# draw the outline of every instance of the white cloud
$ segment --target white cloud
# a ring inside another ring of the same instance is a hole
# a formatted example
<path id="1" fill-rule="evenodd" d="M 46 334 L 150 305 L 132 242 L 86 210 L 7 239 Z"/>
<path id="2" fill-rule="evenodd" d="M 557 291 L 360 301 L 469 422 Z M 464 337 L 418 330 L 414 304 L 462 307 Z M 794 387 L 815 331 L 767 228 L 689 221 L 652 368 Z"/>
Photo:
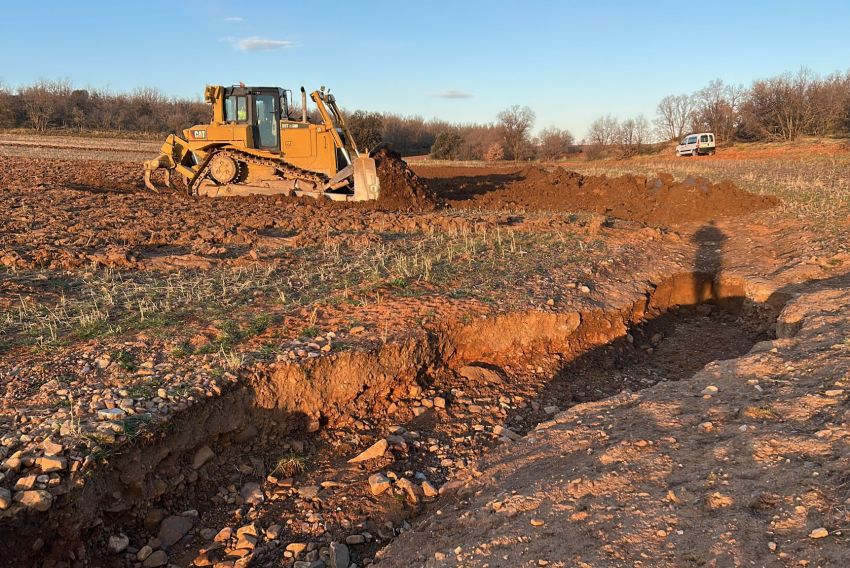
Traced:
<path id="1" fill-rule="evenodd" d="M 256 37 L 243 38 L 234 41 L 234 47 L 239 50 L 244 52 L 267 51 L 290 48 L 295 46 L 295 42 L 288 40 L 282 40 Z"/>
<path id="2" fill-rule="evenodd" d="M 233 16 L 229 17 L 223 18 L 223 21 L 228 22 L 243 22 L 246 20 L 242 17 L 236 16 Z"/>
<path id="3" fill-rule="evenodd" d="M 472 94 L 464 91 L 452 89 L 435 94 L 434 96 L 439 98 L 454 99 L 462 99 L 469 98 L 473 96 Z"/>

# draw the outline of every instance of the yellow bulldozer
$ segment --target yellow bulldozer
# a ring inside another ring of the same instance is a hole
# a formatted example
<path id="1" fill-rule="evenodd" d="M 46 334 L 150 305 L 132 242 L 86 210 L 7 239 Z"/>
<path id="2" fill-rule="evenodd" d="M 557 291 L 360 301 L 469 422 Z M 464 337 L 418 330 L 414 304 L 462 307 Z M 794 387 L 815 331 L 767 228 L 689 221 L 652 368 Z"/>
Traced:
<path id="1" fill-rule="evenodd" d="M 361 201 L 377 199 L 380 189 L 375 160 L 359 149 L 332 94 L 323 87 L 310 95 L 318 112 L 315 119 L 308 118 L 307 92 L 302 86 L 300 114 L 293 107 L 293 95 L 290 90 L 273 87 L 249 87 L 242 84 L 233 87 L 209 86 L 205 87 L 205 101 L 212 105 L 212 122 L 192 126 L 182 132 L 183 136 L 169 135 L 162 147 L 160 156 L 144 163 L 144 182 L 149 189 L 157 191 L 150 176 L 154 171 L 165 169 L 165 185 L 171 187 L 172 174 L 181 175 L 189 194 L 215 197 L 258 194 L 262 195 L 279 194 L 328 198 L 343 201 Z"/>

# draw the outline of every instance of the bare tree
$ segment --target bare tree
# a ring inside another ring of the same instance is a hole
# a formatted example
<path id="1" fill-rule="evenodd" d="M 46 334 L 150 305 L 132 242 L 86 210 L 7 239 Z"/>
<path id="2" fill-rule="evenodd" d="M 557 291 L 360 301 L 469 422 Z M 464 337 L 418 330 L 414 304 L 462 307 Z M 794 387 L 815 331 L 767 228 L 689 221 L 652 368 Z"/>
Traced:
<path id="1" fill-rule="evenodd" d="M 540 133 L 539 140 L 539 154 L 541 158 L 548 159 L 558 159 L 569 153 L 570 148 L 574 143 L 574 138 L 571 132 L 567 130 L 562 130 L 555 127 L 547 127 Z"/>
<path id="2" fill-rule="evenodd" d="M 692 130 L 697 131 L 709 131 L 714 133 L 719 141 L 725 142 L 731 141 L 739 124 L 739 108 L 744 88 L 724 84 L 722 80 L 716 79 L 693 95 L 694 107 L 692 114 Z"/>
<path id="3" fill-rule="evenodd" d="M 590 144 L 605 146 L 611 145 L 619 142 L 619 137 L 621 136 L 620 127 L 618 120 L 609 115 L 597 118 L 589 127 L 587 138 Z"/>
<path id="4" fill-rule="evenodd" d="M 525 150 L 529 141 L 529 134 L 534 123 L 535 119 L 535 114 L 529 107 L 525 106 L 514 105 L 498 114 L 498 119 L 501 126 L 505 144 L 505 148 L 509 159 L 522 159 Z"/>
<path id="5" fill-rule="evenodd" d="M 658 105 L 656 123 L 661 138 L 668 140 L 679 140 L 683 135 L 691 117 L 691 113 L 693 109 L 693 102 L 690 96 L 684 94 L 680 95 L 670 95 L 662 99 Z"/>

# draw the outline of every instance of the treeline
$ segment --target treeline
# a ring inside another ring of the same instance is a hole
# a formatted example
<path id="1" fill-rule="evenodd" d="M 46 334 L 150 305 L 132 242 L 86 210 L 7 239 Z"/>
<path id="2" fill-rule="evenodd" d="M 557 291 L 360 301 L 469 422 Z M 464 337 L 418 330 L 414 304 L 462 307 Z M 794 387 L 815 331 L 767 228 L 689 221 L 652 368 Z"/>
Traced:
<path id="1" fill-rule="evenodd" d="M 358 110 L 348 115 L 348 121 L 355 139 L 364 146 L 373 147 L 383 142 L 404 155 L 418 155 L 429 154 L 436 159 L 461 160 L 503 160 L 556 159 L 581 150 L 575 143 L 573 135 L 567 130 L 550 127 L 544 129 L 536 136 L 532 135 L 536 116 L 529 107 L 514 105 L 498 114 L 496 122 L 483 124 L 470 123 L 454 124 L 440 120 L 427 120 L 417 116 L 409 117 Z"/>
<path id="2" fill-rule="evenodd" d="M 850 71 L 822 77 L 805 68 L 797 72 L 754 81 L 749 87 L 729 85 L 718 79 L 690 94 L 668 95 L 659 102 L 652 126 L 643 116 L 623 121 L 608 116 L 596 119 L 589 128 L 586 142 L 591 147 L 617 147 L 625 152 L 637 151 L 646 140 L 666 141 L 680 140 L 690 132 L 709 131 L 715 133 L 718 143 L 725 144 L 737 141 L 791 141 L 804 136 L 837 137 L 850 137 Z"/>
<path id="3" fill-rule="evenodd" d="M 755 81 L 748 87 L 729 85 L 718 79 L 693 93 L 667 96 L 658 103 L 655 117 L 651 121 L 642 115 L 624 120 L 608 115 L 595 120 L 579 146 L 569 131 L 549 126 L 534 135 L 535 114 L 529 107 L 514 105 L 499 113 L 493 122 L 454 124 L 442 120 L 358 110 L 347 114 L 351 129 L 361 147 L 372 148 L 383 142 L 405 155 L 430 154 L 433 158 L 459 160 L 500 160 L 557 159 L 582 150 L 591 158 L 616 152 L 625 155 L 658 150 L 657 142 L 679 140 L 689 132 L 712 131 L 720 144 L 742 141 L 793 140 L 802 136 L 850 136 L 850 71 L 821 77 L 804 68 L 797 72 Z M 210 107 L 202 102 L 168 97 L 155 88 L 141 88 L 129 93 L 114 93 L 104 90 L 74 88 L 68 80 L 44 81 L 15 89 L 0 86 L 0 128 L 31 128 L 42 132 L 53 129 L 162 133 L 175 132 L 210 119 Z"/>
<path id="4" fill-rule="evenodd" d="M 43 80 L 30 85 L 13 90 L 0 85 L 0 128 L 29 128 L 42 132 L 52 129 L 63 129 L 80 131 L 116 131 L 150 133 L 161 133 L 179 131 L 191 125 L 209 121 L 210 107 L 202 102 L 168 97 L 155 88 L 140 88 L 130 93 L 112 93 L 105 90 L 77 89 L 67 80 L 49 81 Z"/>

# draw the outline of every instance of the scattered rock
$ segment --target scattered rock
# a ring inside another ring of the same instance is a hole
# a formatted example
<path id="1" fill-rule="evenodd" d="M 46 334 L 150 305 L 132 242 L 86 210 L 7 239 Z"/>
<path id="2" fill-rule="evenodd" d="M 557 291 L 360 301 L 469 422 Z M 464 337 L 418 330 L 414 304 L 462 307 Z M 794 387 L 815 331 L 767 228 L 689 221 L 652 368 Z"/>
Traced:
<path id="1" fill-rule="evenodd" d="M 44 512 L 50 509 L 53 501 L 53 497 L 48 491 L 42 490 L 28 490 L 20 492 L 15 495 L 15 501 L 19 502 L 24 505 L 27 509 L 39 512 Z"/>
<path id="2" fill-rule="evenodd" d="M 249 482 L 244 485 L 240 491 L 240 495 L 244 500 L 247 503 L 251 505 L 257 505 L 262 503 L 265 499 L 261 486 L 255 482 Z"/>
<path id="3" fill-rule="evenodd" d="M 439 496 L 439 491 L 427 480 L 422 482 L 421 486 L 423 493 L 426 498 L 433 498 Z"/>
<path id="4" fill-rule="evenodd" d="M 143 561 L 147 559 L 153 552 L 152 547 L 148 545 L 144 545 L 137 553 L 136 557 L 138 561 Z"/>
<path id="5" fill-rule="evenodd" d="M 397 487 L 406 493 L 407 497 L 410 502 L 415 504 L 419 502 L 421 497 L 421 488 L 408 479 L 406 478 L 401 478 L 396 483 Z"/>
<path id="6" fill-rule="evenodd" d="M 330 564 L 330 568 L 348 568 L 350 563 L 350 554 L 348 548 L 345 544 L 337 542 L 332 542 L 330 545 L 330 559 L 329 557 Z"/>
<path id="7" fill-rule="evenodd" d="M 294 542 L 287 544 L 285 550 L 292 552 L 296 556 L 303 552 L 307 547 L 307 543 L 299 542 Z"/>
<path id="8" fill-rule="evenodd" d="M 705 387 L 701 393 L 703 395 L 709 396 L 716 395 L 719 391 L 718 387 L 717 387 L 713 385 L 708 385 L 710 386 Z"/>
<path id="9" fill-rule="evenodd" d="M 126 550 L 129 545 L 129 537 L 122 533 L 123 534 L 114 535 L 110 536 L 108 542 L 108 548 L 111 553 L 115 554 L 119 554 L 125 550 Z"/>
<path id="10" fill-rule="evenodd" d="M 508 428 L 500 425 L 493 426 L 493 431 L 496 435 L 500 436 L 504 436 L 514 441 L 517 441 L 523 439 L 520 435 Z"/>
<path id="11" fill-rule="evenodd" d="M 172 515 L 164 519 L 159 527 L 158 537 L 163 547 L 167 548 L 175 544 L 187 534 L 192 528 L 194 524 L 194 520 L 192 517 Z"/>
<path id="12" fill-rule="evenodd" d="M 811 531 L 808 536 L 814 539 L 819 539 L 827 537 L 829 535 L 829 531 L 826 528 L 820 527 Z"/>
<path id="13" fill-rule="evenodd" d="M 36 459 L 36 464 L 40 469 L 42 473 L 49 473 L 63 471 L 66 467 L 66 462 L 65 458 L 57 457 L 41 457 Z"/>
<path id="14" fill-rule="evenodd" d="M 349 460 L 348 463 L 358 463 L 383 456 L 388 448 L 389 444 L 386 439 L 381 439 L 357 456 Z"/>
<path id="15" fill-rule="evenodd" d="M 0 487 L 0 510 L 4 510 L 8 509 L 11 505 L 12 501 L 12 497 L 11 493 L 8 489 Z"/>
<path id="16" fill-rule="evenodd" d="M 98 409 L 97 414 L 98 418 L 102 420 L 115 420 L 124 417 L 125 411 L 119 408 L 106 408 L 104 409 Z"/>
<path id="17" fill-rule="evenodd" d="M 192 463 L 192 468 L 196 470 L 200 469 L 204 465 L 216 455 L 214 453 L 209 446 L 205 445 L 197 450 L 194 455 Z"/>
<path id="18" fill-rule="evenodd" d="M 157 550 L 149 555 L 143 562 L 143 568 L 158 568 L 167 565 L 168 561 L 168 556 L 166 552 L 162 550 Z"/>
<path id="19" fill-rule="evenodd" d="M 545 521 L 542 519 L 535 518 L 530 520 L 530 524 L 533 526 L 538 527 L 545 525 Z"/>
<path id="20" fill-rule="evenodd" d="M 381 494 L 388 490 L 391 486 L 391 481 L 387 477 L 380 473 L 376 473 L 369 477 L 368 481 L 371 493 L 376 496 Z"/>
<path id="21" fill-rule="evenodd" d="M 474 382 L 497 383 L 503 380 L 499 373 L 489 368 L 470 365 L 459 368 L 457 373 L 469 381 Z"/>

